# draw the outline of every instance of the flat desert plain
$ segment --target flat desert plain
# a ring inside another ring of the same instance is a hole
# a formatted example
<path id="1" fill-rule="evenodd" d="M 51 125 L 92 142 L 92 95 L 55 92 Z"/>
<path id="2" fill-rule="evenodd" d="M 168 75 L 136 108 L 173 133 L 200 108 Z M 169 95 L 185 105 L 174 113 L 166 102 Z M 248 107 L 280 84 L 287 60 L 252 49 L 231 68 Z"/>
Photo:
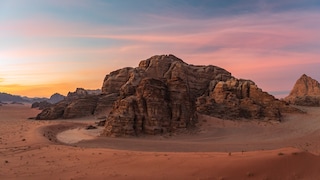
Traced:
<path id="1" fill-rule="evenodd" d="M 94 117 L 71 120 L 36 121 L 27 118 L 36 116 L 39 110 L 31 109 L 29 105 L 2 105 L 0 109 L 0 179 L 114 179 L 215 179 L 219 180 L 226 179 L 319 179 L 320 173 L 320 108 L 301 107 L 307 114 L 285 114 L 282 122 L 235 120 L 225 120 L 204 116 L 200 116 L 197 130 L 186 134 L 182 132 L 171 135 L 114 138 L 106 137 L 99 137 L 99 133 L 103 128 L 86 131 L 84 127 L 97 121 Z"/>

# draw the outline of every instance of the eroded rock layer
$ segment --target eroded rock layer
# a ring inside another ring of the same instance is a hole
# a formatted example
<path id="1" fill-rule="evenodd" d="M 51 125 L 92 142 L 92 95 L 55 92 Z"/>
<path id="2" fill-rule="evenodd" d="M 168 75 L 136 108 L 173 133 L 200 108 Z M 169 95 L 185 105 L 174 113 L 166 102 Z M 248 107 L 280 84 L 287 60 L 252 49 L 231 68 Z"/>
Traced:
<path id="1" fill-rule="evenodd" d="M 200 66 L 188 65 L 180 59 L 172 55 L 163 55 L 161 56 L 154 56 L 146 60 L 140 62 L 139 67 L 135 68 L 126 68 L 113 72 L 106 76 L 102 89 L 103 93 L 115 92 L 119 89 L 119 98 L 115 103 L 107 119 L 104 135 L 109 136 L 137 135 L 142 134 L 159 134 L 169 132 L 173 132 L 178 129 L 184 129 L 193 128 L 197 121 L 197 113 L 200 113 L 222 118 L 237 119 L 241 118 L 258 119 L 266 119 L 281 120 L 281 112 L 290 112 L 295 110 L 257 87 L 254 82 L 248 80 L 236 79 L 227 71 L 221 68 L 214 66 Z"/>
<path id="2" fill-rule="evenodd" d="M 127 67 L 110 73 L 105 77 L 102 88 L 101 94 L 90 94 L 83 89 L 78 89 L 73 93 L 69 93 L 65 100 L 60 102 L 53 106 L 43 110 L 36 119 L 76 118 L 90 115 L 103 116 L 107 117 L 104 130 L 102 135 L 109 136 L 124 136 L 129 135 L 173 133 L 179 130 L 184 130 L 193 129 L 198 120 L 197 116 L 199 113 L 221 118 L 232 119 L 237 119 L 248 118 L 246 119 L 281 120 L 281 112 L 295 112 L 297 110 L 276 99 L 272 96 L 258 88 L 253 81 L 234 78 L 230 72 L 215 66 L 201 66 L 189 65 L 173 55 L 160 55 L 141 61 L 138 67 L 134 68 Z"/>

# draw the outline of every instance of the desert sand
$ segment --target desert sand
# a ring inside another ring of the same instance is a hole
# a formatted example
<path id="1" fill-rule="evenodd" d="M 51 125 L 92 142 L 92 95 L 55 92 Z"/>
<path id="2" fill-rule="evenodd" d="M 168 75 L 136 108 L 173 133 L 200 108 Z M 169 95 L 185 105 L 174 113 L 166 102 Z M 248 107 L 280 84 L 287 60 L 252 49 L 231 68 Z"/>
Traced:
<path id="1" fill-rule="evenodd" d="M 198 124 L 199 128 L 189 134 L 179 133 L 173 135 L 136 137 L 111 138 L 98 136 L 102 128 L 94 130 L 85 130 L 84 127 L 97 121 L 94 117 L 71 120 L 38 121 L 27 119 L 35 116 L 39 111 L 31 108 L 27 105 L 2 105 L 0 111 L 0 179 L 317 179 L 320 175 L 320 108 L 302 108 L 307 114 L 285 114 L 282 122 L 268 122 L 240 120 L 235 121 L 201 116 Z"/>

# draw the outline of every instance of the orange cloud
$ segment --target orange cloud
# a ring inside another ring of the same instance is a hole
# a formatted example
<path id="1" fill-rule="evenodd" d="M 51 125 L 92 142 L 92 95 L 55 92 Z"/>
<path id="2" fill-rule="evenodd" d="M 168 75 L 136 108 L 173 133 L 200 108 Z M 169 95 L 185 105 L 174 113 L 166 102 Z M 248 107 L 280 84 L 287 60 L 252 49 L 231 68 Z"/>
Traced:
<path id="1" fill-rule="evenodd" d="M 78 87 L 82 87 L 88 89 L 95 89 L 100 88 L 100 87 L 102 83 L 89 81 L 83 80 L 85 81 L 80 81 L 74 82 L 70 81 L 68 82 L 54 83 L 46 84 L 28 85 L 14 84 L 4 85 L 0 85 L 1 92 L 6 92 L 12 94 L 21 95 L 31 97 L 49 97 L 53 94 L 58 92 L 66 96 L 69 91 L 73 91 Z"/>

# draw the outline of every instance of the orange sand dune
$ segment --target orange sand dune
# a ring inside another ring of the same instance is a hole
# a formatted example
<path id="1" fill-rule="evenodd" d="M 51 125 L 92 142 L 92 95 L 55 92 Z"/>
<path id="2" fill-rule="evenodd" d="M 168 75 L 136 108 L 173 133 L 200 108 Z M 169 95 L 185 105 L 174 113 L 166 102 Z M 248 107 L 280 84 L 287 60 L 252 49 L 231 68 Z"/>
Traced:
<path id="1" fill-rule="evenodd" d="M 92 138 L 70 145 L 65 145 L 61 143 L 56 143 L 55 135 L 71 128 L 64 136 L 72 135 L 76 133 L 94 137 L 95 133 L 84 132 L 80 127 L 89 122 L 91 118 L 68 122 L 60 121 L 35 121 L 26 119 L 37 114 L 38 110 L 31 109 L 27 106 L 13 105 L 0 106 L 0 179 L 317 179 L 320 174 L 320 158 L 316 155 L 319 151 L 319 122 L 318 109 L 314 108 L 305 109 L 310 113 L 306 115 L 288 115 L 283 123 L 222 121 L 214 118 L 202 117 L 201 127 L 196 135 L 177 135 L 173 137 L 151 137 L 111 139 L 107 138 Z M 155 147 L 166 146 L 173 146 L 166 151 L 151 149 L 153 143 Z M 102 143 L 112 143 L 112 145 L 106 145 Z M 188 146 L 198 146 L 192 148 Z"/>

